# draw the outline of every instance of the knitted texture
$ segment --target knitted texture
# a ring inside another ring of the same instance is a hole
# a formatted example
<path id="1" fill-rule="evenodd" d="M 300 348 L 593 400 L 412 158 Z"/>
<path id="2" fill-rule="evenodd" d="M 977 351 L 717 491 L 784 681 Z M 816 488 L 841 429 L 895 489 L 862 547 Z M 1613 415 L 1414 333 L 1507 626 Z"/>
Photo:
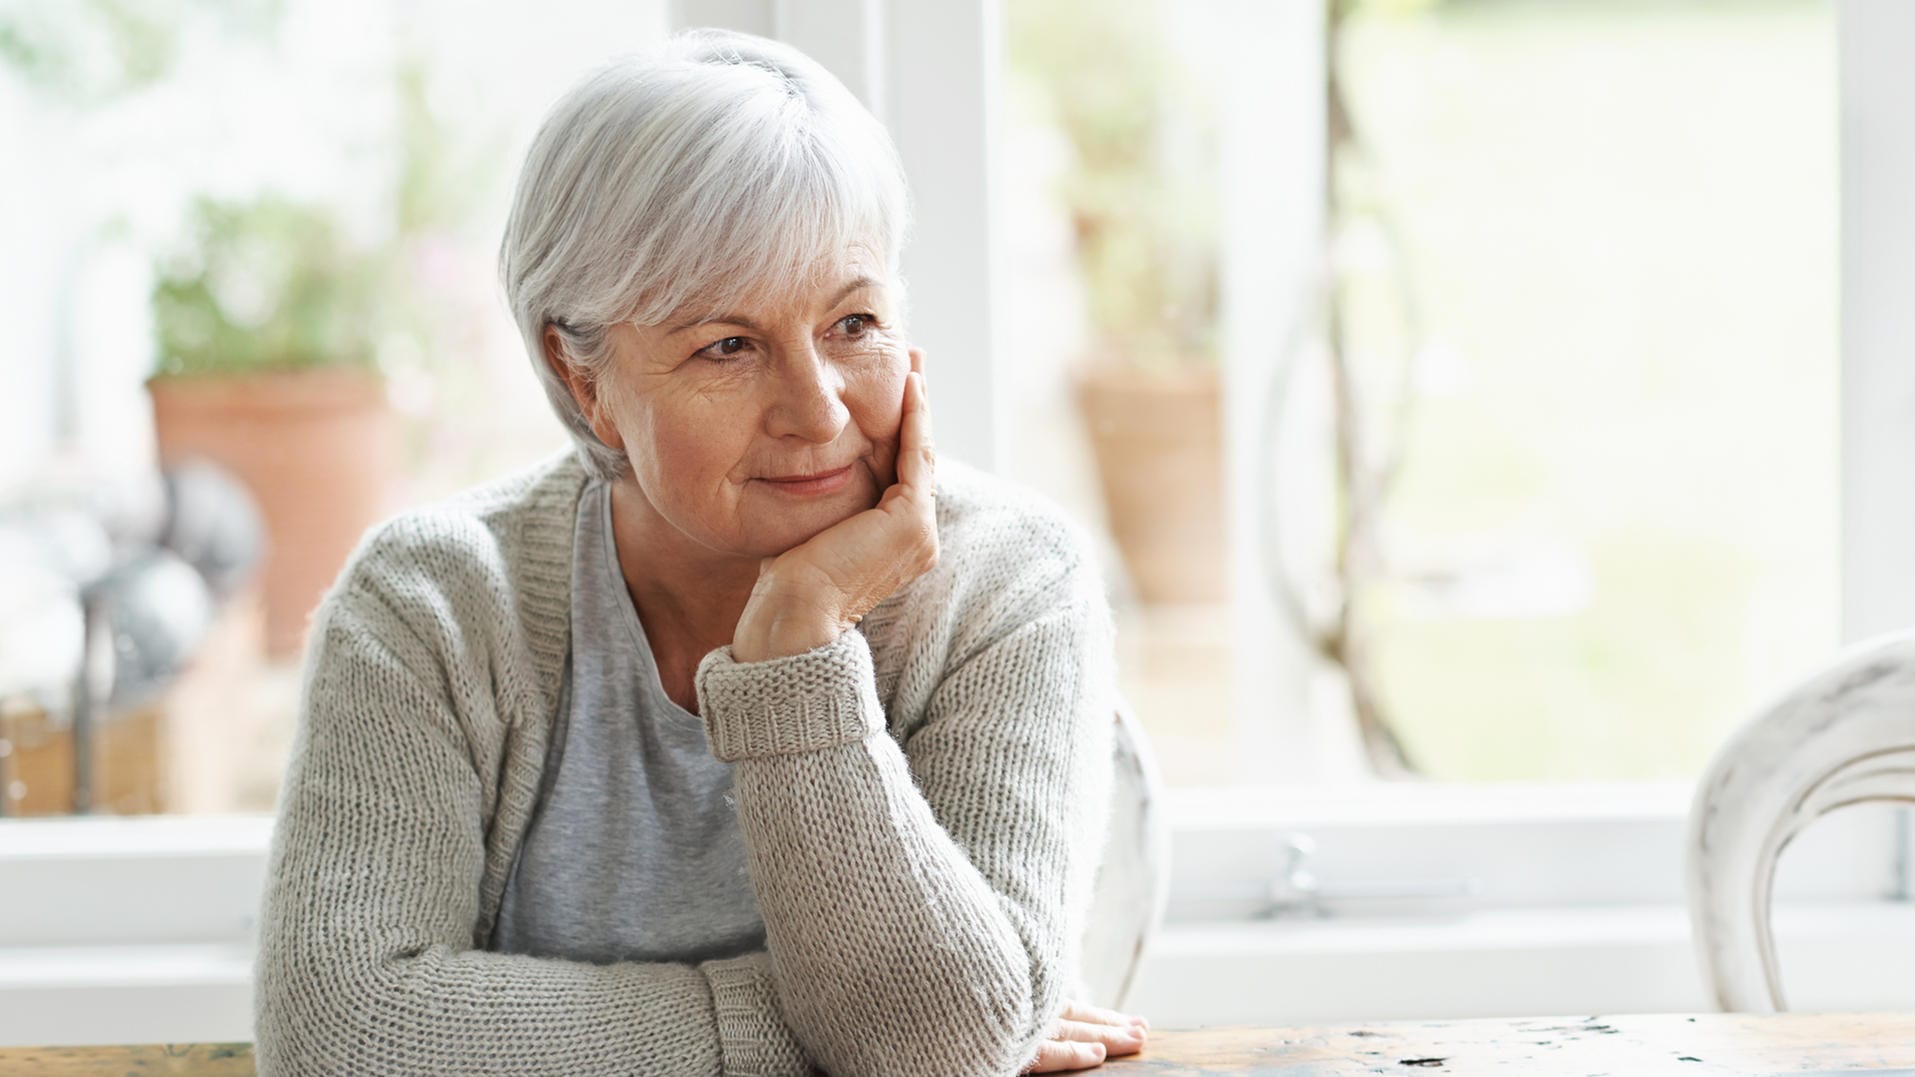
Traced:
<path id="1" fill-rule="evenodd" d="M 766 933 L 766 950 L 719 962 L 593 964 L 485 951 L 507 876 L 533 810 L 567 656 L 572 524 L 585 474 L 571 455 L 395 520 L 369 533 L 315 617 L 262 908 L 255 997 L 256 1055 L 261 1074 L 721 1074 L 1013 1074 L 1037 1047 L 1072 983 L 1108 797 L 1113 680 L 1108 615 L 1084 537 L 1039 501 L 949 460 L 939 462 L 939 565 L 870 612 L 859 629 L 804 655 L 740 664 L 722 647 L 700 663 L 697 691 L 714 754 L 734 765 L 738 817 Z"/>
<path id="2" fill-rule="evenodd" d="M 848 631 L 835 642 L 807 653 L 750 664 L 734 663 L 729 646 L 714 650 L 701 661 L 696 682 L 701 711 L 715 758 L 729 763 L 753 756 L 806 752 L 860 741 L 883 727 L 883 713 L 876 698 L 871 659 L 860 635 Z"/>

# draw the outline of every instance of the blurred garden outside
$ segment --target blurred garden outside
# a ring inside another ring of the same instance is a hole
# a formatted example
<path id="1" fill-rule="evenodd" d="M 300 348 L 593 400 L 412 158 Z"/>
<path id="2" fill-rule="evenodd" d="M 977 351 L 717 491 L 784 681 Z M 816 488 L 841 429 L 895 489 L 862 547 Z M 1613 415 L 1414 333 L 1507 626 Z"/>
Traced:
<path id="1" fill-rule="evenodd" d="M 1437 780 L 1551 782 L 1688 780 L 1727 729 L 1837 647 L 1837 193 L 1833 10 L 1822 0 L 1598 2 L 1362 0 L 1347 4 L 1336 62 L 1362 158 L 1347 166 L 1359 222 L 1335 234 L 1352 366 L 1374 380 L 1412 354 L 1401 469 L 1377 526 L 1384 580 L 1362 589 L 1352 605 L 1371 633 L 1374 687 L 1418 774 Z M 1229 696 L 1229 620 L 1222 609 L 1143 607 L 1126 622 L 1128 688 L 1178 784 L 1256 782 L 1260 763 L 1233 754 Z M 1386 294 L 1393 275 L 1407 281 L 1418 337 L 1408 340 Z M 1085 486 L 1082 466 L 1035 480 L 1063 499 Z M 1200 84 L 1219 43 L 1199 41 L 1181 61 Z M 1170 20 L 1175 11 L 1132 2 L 1097 9 Z M 1276 511 L 1326 511 L 1289 502 Z"/>

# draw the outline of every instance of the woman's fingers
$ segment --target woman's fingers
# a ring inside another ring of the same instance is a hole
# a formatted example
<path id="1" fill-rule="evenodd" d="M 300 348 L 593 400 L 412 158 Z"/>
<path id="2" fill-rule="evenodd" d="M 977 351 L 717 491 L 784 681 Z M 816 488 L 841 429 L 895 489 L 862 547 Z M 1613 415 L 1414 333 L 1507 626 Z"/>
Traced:
<path id="1" fill-rule="evenodd" d="M 1022 1072 L 1034 1074 L 1086 1069 L 1099 1065 L 1105 1060 L 1106 1054 L 1102 1044 L 1054 1040 L 1047 1040 L 1039 1047 L 1035 1056 Z"/>
<path id="2" fill-rule="evenodd" d="M 1062 1017 L 1066 1019 L 1120 1026 L 1138 1025 L 1148 1031 L 1148 1020 L 1109 1009 L 1067 1001 L 1062 1012 Z"/>
<path id="3" fill-rule="evenodd" d="M 1115 1043 L 1135 1039 L 1141 1040 L 1142 1032 L 1128 1024 L 1119 1025 L 1063 1019 L 1057 1022 L 1050 1038 L 1055 1039 L 1085 1042 L 1101 1042 L 1109 1046 Z"/>
<path id="4" fill-rule="evenodd" d="M 1050 1033 L 1053 1040 L 1101 1043 L 1110 1057 L 1134 1054 L 1141 1050 L 1147 1036 L 1147 1021 L 1113 1010 L 1067 1000 L 1060 1016 Z"/>
<path id="5" fill-rule="evenodd" d="M 1051 1035 L 1052 1040 L 1100 1044 L 1110 1056 L 1134 1054 L 1143 1048 L 1145 1038 L 1142 1031 L 1128 1024 L 1119 1025 L 1071 1020 L 1060 1020 Z"/>
<path id="6" fill-rule="evenodd" d="M 910 491 L 928 496 L 934 493 L 935 452 L 932 437 L 930 413 L 922 371 L 915 369 L 908 374 L 901 428 L 898 470 L 899 481 Z"/>
<path id="7" fill-rule="evenodd" d="M 835 626 L 829 639 L 857 622 L 883 599 L 936 565 L 939 554 L 935 501 L 935 459 L 920 351 L 912 349 L 902 404 L 895 481 L 884 490 L 874 510 L 858 513 L 837 523 L 775 558 L 769 568 L 761 568 L 760 581 L 734 632 L 734 655 L 745 661 L 791 653 L 788 647 L 815 640 L 818 625 Z M 771 627 L 783 618 L 804 628 L 793 641 L 788 632 L 773 646 Z"/>

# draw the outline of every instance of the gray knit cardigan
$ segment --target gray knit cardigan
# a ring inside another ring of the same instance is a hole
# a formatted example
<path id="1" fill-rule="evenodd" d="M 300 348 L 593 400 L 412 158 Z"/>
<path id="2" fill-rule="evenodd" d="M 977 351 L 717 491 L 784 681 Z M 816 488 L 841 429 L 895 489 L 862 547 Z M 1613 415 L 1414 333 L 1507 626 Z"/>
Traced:
<path id="1" fill-rule="evenodd" d="M 951 460 L 939 463 L 939 565 L 876 607 L 859 628 L 805 655 L 738 664 L 723 647 L 702 660 L 695 685 L 714 755 L 734 764 L 736 807 L 767 936 L 765 951 L 704 963 L 585 963 L 487 951 L 505 881 L 531 814 L 567 663 L 573 522 L 586 475 L 571 454 L 390 521 L 370 532 L 315 615 L 308 646 L 298 728 L 278 806 L 256 967 L 256 1058 L 262 1074 L 808 1074 L 1010 1074 L 1027 1060 L 1076 982 L 1076 959 L 1108 805 L 1114 689 L 1108 612 L 1085 537 L 1040 501 Z"/>

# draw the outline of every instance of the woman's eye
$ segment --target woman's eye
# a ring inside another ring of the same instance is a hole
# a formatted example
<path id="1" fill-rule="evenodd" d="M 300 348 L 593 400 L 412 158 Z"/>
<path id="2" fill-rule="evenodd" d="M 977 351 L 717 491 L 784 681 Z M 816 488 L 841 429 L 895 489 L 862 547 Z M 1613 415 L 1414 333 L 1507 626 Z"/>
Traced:
<path id="1" fill-rule="evenodd" d="M 838 324 L 848 336 L 855 338 L 863 335 L 875 320 L 870 314 L 853 314 L 840 319 Z"/>
<path id="2" fill-rule="evenodd" d="M 697 354 L 702 357 L 713 359 L 722 359 L 734 356 L 744 349 L 748 343 L 745 337 L 728 337 L 715 342 L 700 350 Z"/>

